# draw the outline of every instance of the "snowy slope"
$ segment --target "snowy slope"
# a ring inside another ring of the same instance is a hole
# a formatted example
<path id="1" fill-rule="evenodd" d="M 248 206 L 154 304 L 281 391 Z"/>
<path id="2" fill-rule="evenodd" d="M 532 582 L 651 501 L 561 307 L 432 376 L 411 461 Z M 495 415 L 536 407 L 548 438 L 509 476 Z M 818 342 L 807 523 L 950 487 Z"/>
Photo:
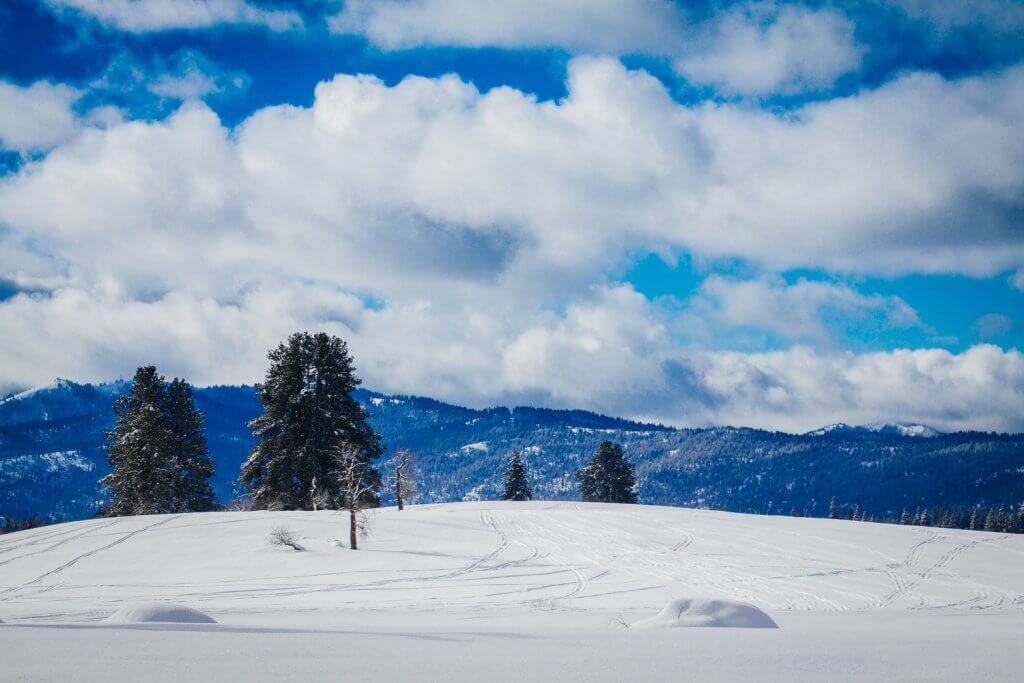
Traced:
<path id="1" fill-rule="evenodd" d="M 321 635 L 359 632 L 361 648 L 388 656 L 397 632 L 429 640 L 459 637 L 508 652 L 526 638 L 575 649 L 579 674 L 594 664 L 577 649 L 594 648 L 606 666 L 585 677 L 623 680 L 613 674 L 634 655 L 607 650 L 608 639 L 621 639 L 626 625 L 654 615 L 673 597 L 698 596 L 742 601 L 766 610 L 780 623 L 779 636 L 737 635 L 738 629 L 717 629 L 719 636 L 629 632 L 637 648 L 650 648 L 648 678 L 669 678 L 677 666 L 711 666 L 710 653 L 725 653 L 738 639 L 764 651 L 764 678 L 794 676 L 791 664 L 777 658 L 787 651 L 821 659 L 811 672 L 847 657 L 842 638 L 878 649 L 883 638 L 894 659 L 842 673 L 874 676 L 941 665 L 943 676 L 958 670 L 942 656 L 942 642 L 968 658 L 987 657 L 984 670 L 996 679 L 1024 663 L 1017 649 L 1007 647 L 1001 658 L 989 652 L 1024 627 L 1024 536 L 644 506 L 484 502 L 381 509 L 373 513 L 371 536 L 356 553 L 334 540 L 348 538 L 344 517 L 336 512 L 268 512 L 196 514 L 89 520 L 0 536 L 0 650 L 15 653 L 17 670 L 30 675 L 39 652 L 84 649 L 91 638 L 97 648 L 149 637 L 155 624 L 115 639 L 100 621 L 128 603 L 168 600 L 204 611 L 220 623 L 208 626 L 203 647 L 238 631 L 281 635 L 259 646 L 262 653 L 290 648 L 296 628 Z M 434 656 L 480 657 L 483 653 L 417 646 L 418 666 L 441 666 Z M 265 539 L 275 526 L 293 529 L 306 551 L 271 547 Z M 937 652 L 903 651 L 893 643 L 923 635 Z M 62 666 L 48 661 L 46 667 L 85 666 L 96 675 L 110 675 L 104 664 L 76 662 L 74 656 Z M 710 648 L 695 659 L 680 660 L 696 638 Z M 177 638 L 193 638 L 196 625 L 166 627 Z M 359 669 L 415 678 L 419 668 L 404 669 Z M 236 639 L 225 657 L 244 657 Z M 211 671 L 228 664 L 207 653 Z M 963 643 L 956 634 L 968 626 L 974 635 Z M 742 663 L 731 662 L 731 675 L 744 675 Z M 537 675 L 563 677 L 541 666 Z M 830 629 L 840 640 L 821 640 Z M 691 643 L 681 650 L 665 644 Z M 813 640 L 815 651 L 801 652 Z"/>

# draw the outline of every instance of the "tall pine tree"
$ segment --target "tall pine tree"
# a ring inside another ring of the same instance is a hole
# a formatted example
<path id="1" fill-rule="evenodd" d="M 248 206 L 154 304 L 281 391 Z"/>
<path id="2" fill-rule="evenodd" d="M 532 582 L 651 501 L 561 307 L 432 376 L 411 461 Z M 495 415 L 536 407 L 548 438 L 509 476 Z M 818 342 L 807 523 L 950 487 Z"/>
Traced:
<path id="1" fill-rule="evenodd" d="M 632 467 L 625 458 L 621 446 L 610 441 L 603 441 L 586 466 L 577 470 L 576 475 L 583 502 L 636 503 L 635 480 Z"/>
<path id="2" fill-rule="evenodd" d="M 217 510 L 216 498 L 209 481 L 215 469 L 207 448 L 203 414 L 195 407 L 192 386 L 180 378 L 175 378 L 167 388 L 165 412 L 169 434 L 168 453 L 172 474 L 173 488 L 172 493 L 175 510 L 183 512 Z"/>
<path id="3" fill-rule="evenodd" d="M 255 507 L 261 509 L 313 509 L 314 505 L 335 508 L 344 506 L 345 486 L 338 461 L 352 453 L 359 459 L 360 495 L 363 506 L 379 505 L 380 476 L 371 464 L 383 451 L 379 438 L 367 421 L 367 414 L 351 394 L 360 383 L 345 341 L 326 334 L 296 333 L 268 354 L 271 365 L 258 391 L 264 412 L 249 424 L 259 441 L 242 467 L 241 479 L 248 489 Z"/>
<path id="4" fill-rule="evenodd" d="M 164 412 L 166 400 L 166 384 L 154 366 L 144 366 L 136 371 L 130 392 L 115 402 L 115 428 L 106 434 L 108 459 L 112 472 L 99 482 L 108 490 L 111 500 L 104 513 L 112 516 L 148 514 L 174 511 L 172 479 L 168 458 L 170 434 Z"/>
<path id="5" fill-rule="evenodd" d="M 504 491 L 501 497 L 502 500 L 519 501 L 533 500 L 533 496 L 527 478 L 526 469 L 520 453 L 517 449 L 509 456 L 508 465 L 504 479 Z"/>
<path id="6" fill-rule="evenodd" d="M 217 503 L 209 481 L 215 469 L 206 447 L 203 416 L 194 405 L 191 385 L 177 377 L 169 386 L 152 365 L 137 369 L 130 393 L 115 402 L 115 428 L 106 435 L 108 459 L 112 472 L 99 482 L 108 489 L 111 500 L 103 512 L 112 516 L 155 513 L 199 511 L 217 509 Z"/>

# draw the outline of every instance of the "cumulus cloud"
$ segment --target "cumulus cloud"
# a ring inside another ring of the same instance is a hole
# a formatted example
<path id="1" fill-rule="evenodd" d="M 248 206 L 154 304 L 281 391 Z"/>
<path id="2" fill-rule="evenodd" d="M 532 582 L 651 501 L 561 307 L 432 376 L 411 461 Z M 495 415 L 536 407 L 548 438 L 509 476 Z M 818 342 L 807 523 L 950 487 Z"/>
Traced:
<path id="1" fill-rule="evenodd" d="M 564 319 L 522 333 L 506 350 L 504 379 L 520 390 L 530 389 L 560 404 L 582 405 L 599 410 L 626 405 L 631 415 L 678 424 L 726 424 L 756 426 L 800 432 L 838 420 L 860 425 L 881 420 L 921 421 L 945 429 L 1021 430 L 1024 420 L 1016 407 L 1024 396 L 1024 355 L 1017 351 L 1005 351 L 990 345 L 975 346 L 958 355 L 937 348 L 873 353 L 830 352 L 799 346 L 775 352 L 748 353 L 681 347 L 669 341 L 666 316 L 626 288 L 607 291 L 605 299 L 572 309 Z"/>
<path id="2" fill-rule="evenodd" d="M 801 432 L 831 421 L 835 416 L 848 423 L 862 424 L 883 420 L 918 421 L 948 430 L 969 428 L 1002 431 L 1020 431 L 1024 426 L 1020 413 L 1012 408 L 1024 399 L 1024 356 L 1016 350 L 1005 351 L 990 345 L 979 345 L 957 355 L 942 349 L 922 349 L 862 354 L 844 353 L 827 354 L 800 347 L 777 352 L 748 354 L 724 352 L 703 355 L 696 363 L 698 375 L 720 400 L 706 412 L 713 421 L 734 424 L 752 424 Z"/>
<path id="3" fill-rule="evenodd" d="M 562 47 L 574 50 L 617 54 L 672 49 L 683 35 L 684 15 L 676 4 L 667 0 L 523 0 L 516 2 L 497 0 L 478 0 L 471 2 L 456 0 L 348 0 L 340 13 L 328 19 L 328 27 L 336 33 L 360 33 L 382 48 L 397 49 L 428 45 L 527 47 Z"/>
<path id="4" fill-rule="evenodd" d="M 712 85 L 726 93 L 762 95 L 828 88 L 840 75 L 858 69 L 864 49 L 855 42 L 853 22 L 840 12 L 829 9 L 814 10 L 792 5 L 782 5 L 772 2 L 752 2 L 736 5 L 718 15 L 701 28 L 695 45 L 676 61 L 676 69 L 692 81 Z"/>
<path id="5" fill-rule="evenodd" d="M 32 154 L 45 153 L 76 136 L 85 128 L 106 128 L 123 122 L 134 109 L 146 113 L 159 113 L 166 110 L 166 102 L 200 98 L 237 91 L 249 85 L 245 73 L 224 71 L 197 51 L 181 50 L 167 63 L 143 64 L 127 52 L 117 55 L 100 75 L 81 88 L 41 80 L 26 86 L 0 80 L 0 149 Z"/>
<path id="6" fill-rule="evenodd" d="M 66 290 L 34 295 L 20 294 L 0 304 L 0 324 L 8 333 L 0 341 L 5 360 L 5 379 L 31 384 L 64 374 L 97 381 L 129 374 L 136 365 L 157 360 L 164 372 L 183 375 L 199 383 L 256 381 L 266 366 L 264 352 L 295 329 L 323 329 L 348 338 L 367 386 L 386 391 L 413 391 L 477 406 L 524 403 L 580 407 L 682 425 L 725 424 L 749 425 L 800 432 L 837 420 L 858 424 L 891 419 L 925 422 L 944 429 L 1022 430 L 1024 422 L 1018 408 L 1024 396 L 1024 355 L 983 344 L 959 354 L 928 349 L 859 354 L 798 347 L 767 353 L 704 350 L 673 343 L 667 314 L 627 286 L 597 287 L 562 315 L 501 305 L 475 307 L 468 303 L 414 301 L 378 308 L 329 288 L 304 286 L 252 290 L 230 304 L 175 291 L 151 301 L 131 301 L 111 294 Z"/>
<path id="7" fill-rule="evenodd" d="M 24 87 L 0 80 L 0 148 L 26 152 L 46 151 L 67 140 L 76 133 L 79 123 L 72 107 L 82 94 L 80 90 L 64 85 L 40 81 Z"/>
<path id="8" fill-rule="evenodd" d="M 541 102 L 519 91 L 501 87 L 484 94 L 453 76 L 431 79 L 412 77 L 391 88 L 372 77 L 341 75 L 319 86 L 312 108 L 272 107 L 256 112 L 235 131 L 226 130 L 207 107 L 193 102 L 168 119 L 89 131 L 0 184 L 0 219 L 12 228 L 5 241 L 28 241 L 66 262 L 69 278 L 111 277 L 129 290 L 189 287 L 205 294 L 248 279 L 295 272 L 387 297 L 453 282 L 499 283 L 538 294 L 533 301 L 586 285 L 632 250 L 679 249 L 710 257 L 740 257 L 776 268 L 807 266 L 874 273 L 951 272 L 988 276 L 1024 264 L 1024 246 L 1012 207 L 1024 200 L 1024 70 L 954 82 L 913 74 L 869 93 L 803 108 L 785 117 L 731 105 L 679 105 L 656 79 L 607 59 L 580 59 L 570 65 L 569 96 L 562 102 Z M 211 267 L 197 273 L 192 253 L 202 243 Z"/>
<path id="9" fill-rule="evenodd" d="M 844 284 L 803 279 L 788 285 L 779 278 L 766 278 L 743 280 L 712 275 L 704 281 L 677 322 L 677 327 L 706 344 L 713 344 L 716 338 L 735 340 L 735 329 L 759 335 L 766 334 L 787 342 L 812 342 L 825 345 L 842 339 L 847 328 L 866 325 L 873 329 L 924 327 L 915 310 L 899 297 L 863 294 Z"/>
<path id="10" fill-rule="evenodd" d="M 557 47 L 578 53 L 622 54 L 637 53 L 675 59 L 677 70 L 695 83 L 714 85 L 729 94 L 760 95 L 827 88 L 839 75 L 858 68 L 862 51 L 854 39 L 852 22 L 836 9 L 810 9 L 799 5 L 785 5 L 769 0 L 757 0 L 720 8 L 714 7 L 705 20 L 687 16 L 680 5 L 666 0 L 528 0 L 524 2 L 440 0 L 349 0 L 340 13 L 327 20 L 333 32 L 361 34 L 383 49 L 404 49 L 420 46 L 453 45 L 471 47 L 494 46 L 513 48 Z"/>
<path id="11" fill-rule="evenodd" d="M 304 25 L 301 16 L 293 11 L 263 9 L 242 0 L 45 0 L 48 6 L 61 13 L 70 12 L 81 14 L 97 21 L 101 24 L 129 32 L 138 33 L 176 29 L 200 29 L 225 24 L 237 24 L 262 26 L 274 31 L 286 31 L 300 28 Z"/>
<path id="12" fill-rule="evenodd" d="M 900 418 L 992 428 L 1019 423 L 1021 355 L 983 346 L 955 356 L 938 351 L 856 355 L 832 352 L 814 315 L 877 316 L 884 325 L 915 325 L 914 313 L 896 299 L 869 296 L 829 283 L 711 280 L 700 295 L 721 325 L 771 326 L 759 306 L 785 316 L 796 340 L 822 347 L 756 354 L 706 350 L 680 337 L 669 311 L 603 276 L 636 252 L 688 250 L 700 257 L 736 256 L 775 268 L 800 265 L 868 272 L 959 272 L 993 274 L 1024 266 L 1024 245 L 1012 211 L 1024 189 L 1024 142 L 1017 133 L 1024 113 L 1024 75 L 1020 70 L 956 81 L 912 74 L 869 92 L 779 115 L 732 104 L 679 105 L 656 79 L 606 58 L 572 61 L 566 99 L 551 103 L 506 87 L 483 93 L 455 77 L 408 78 L 392 87 L 372 77 L 340 75 L 318 86 L 313 106 L 263 108 L 231 131 L 202 102 L 190 101 L 165 120 L 125 122 L 83 132 L 0 182 L 0 278 L 37 291 L 0 301 L 1 384 L 27 384 L 61 374 L 93 379 L 126 374 L 139 362 L 155 361 L 198 382 L 253 381 L 261 374 L 266 349 L 293 329 L 324 327 L 349 338 L 369 386 L 475 403 L 520 402 L 570 405 L 688 424 L 722 421 L 796 429 L 832 421 Z"/>

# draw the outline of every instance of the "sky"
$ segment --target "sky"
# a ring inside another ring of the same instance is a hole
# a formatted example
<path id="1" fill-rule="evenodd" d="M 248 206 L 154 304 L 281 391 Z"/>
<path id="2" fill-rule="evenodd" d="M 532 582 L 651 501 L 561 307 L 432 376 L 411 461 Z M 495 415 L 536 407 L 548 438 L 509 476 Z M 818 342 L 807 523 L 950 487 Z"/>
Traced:
<path id="1" fill-rule="evenodd" d="M 267 368 L 266 352 L 294 330 L 324 330 L 346 338 L 366 387 L 477 406 L 524 404 L 578 408 L 683 426 L 726 424 L 804 431 L 832 422 L 918 421 L 943 429 L 1024 431 L 1024 1 L 863 0 L 859 2 L 604 0 L 6 0 L 0 7 L 0 394 L 66 377 L 88 382 L 127 377 L 142 363 L 202 385 L 258 382 Z"/>

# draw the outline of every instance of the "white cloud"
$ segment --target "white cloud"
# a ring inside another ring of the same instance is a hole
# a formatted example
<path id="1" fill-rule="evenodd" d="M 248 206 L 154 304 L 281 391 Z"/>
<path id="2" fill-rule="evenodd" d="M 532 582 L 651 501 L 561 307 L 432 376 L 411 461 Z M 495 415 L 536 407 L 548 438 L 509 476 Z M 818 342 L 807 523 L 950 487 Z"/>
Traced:
<path id="1" fill-rule="evenodd" d="M 898 7 L 911 19 L 929 22 L 941 32 L 965 26 L 979 26 L 995 32 L 1013 31 L 1024 27 L 1024 4 L 1017 0 L 959 0 L 952 2 L 945 0 L 882 0 L 883 3 Z"/>
<path id="2" fill-rule="evenodd" d="M 442 0 L 349 0 L 339 14 L 327 20 L 332 32 L 361 34 L 383 49 L 404 49 L 420 46 L 456 45 L 470 47 L 557 47 L 578 53 L 621 54 L 638 53 L 675 59 L 677 70 L 696 83 L 713 85 L 730 94 L 761 95 L 828 88 L 839 75 L 859 67 L 862 50 L 854 40 L 852 23 L 840 11 L 781 4 L 771 0 L 754 0 L 712 10 L 705 20 L 687 16 L 681 5 L 665 0 L 528 0 L 523 2 Z"/>
<path id="3" fill-rule="evenodd" d="M 1024 356 L 1016 350 L 1004 351 L 995 346 L 980 345 L 957 355 L 941 349 L 921 349 L 863 354 L 843 353 L 825 354 L 802 348 L 759 354 L 725 352 L 706 354 L 696 363 L 698 376 L 719 402 L 711 402 L 708 417 L 719 423 L 752 424 L 799 432 L 834 421 L 862 424 L 883 420 L 918 421 L 948 430 L 967 428 L 1008 431 L 1024 430 L 1024 422 L 1017 407 L 1024 398 Z"/>
<path id="4" fill-rule="evenodd" d="M 298 13 L 290 11 L 262 9 L 242 0 L 44 0 L 50 7 L 60 12 L 73 11 L 92 18 L 104 25 L 131 32 L 138 33 L 176 29 L 192 29 L 207 28 L 223 24 L 239 24 L 263 26 L 273 31 L 287 31 L 302 28 L 303 22 Z"/>
<path id="5" fill-rule="evenodd" d="M 0 219 L 11 227 L 6 244 L 27 240 L 68 265 L 66 275 L 87 282 L 108 276 L 131 292 L 189 287 L 205 295 L 253 278 L 300 274 L 389 298 L 455 282 L 497 283 L 534 293 L 533 302 L 590 284 L 597 273 L 637 250 L 681 249 L 708 257 L 742 257 L 775 268 L 805 266 L 873 273 L 948 272 L 989 275 L 1024 265 L 1024 244 L 1010 208 L 1024 195 L 1024 70 L 954 82 L 915 74 L 861 95 L 809 106 L 784 117 L 730 105 L 683 106 L 672 101 L 660 82 L 641 72 L 628 72 L 614 60 L 582 59 L 570 64 L 569 96 L 561 103 L 545 102 L 506 87 L 483 94 L 454 77 L 410 78 L 391 88 L 370 77 L 340 76 L 319 86 L 313 108 L 271 107 L 258 112 L 230 133 L 207 107 L 193 103 L 163 122 L 132 122 L 86 133 L 0 184 Z M 211 267 L 196 273 L 194 251 L 200 243 Z"/>
<path id="6" fill-rule="evenodd" d="M 859 68 L 864 49 L 855 43 L 853 22 L 840 12 L 829 9 L 812 10 L 803 7 L 772 2 L 750 2 L 736 5 L 714 17 L 701 31 L 695 48 L 688 48 L 676 62 L 676 69 L 692 81 L 712 85 L 727 93 L 762 95 L 828 88 L 841 75 Z"/>
<path id="7" fill-rule="evenodd" d="M 473 47 L 489 46 L 510 47 L 562 47 L 566 49 L 617 54 L 672 49 L 683 35 L 683 12 L 670 0 L 521 0 L 517 2 L 498 0 L 476 0 L 470 3 L 459 0 L 348 0 L 340 13 L 328 19 L 328 26 L 333 32 L 363 34 L 376 45 L 386 49 L 401 49 L 419 46 L 450 45 Z"/>
<path id="8" fill-rule="evenodd" d="M 611 290 L 604 301 L 572 310 L 564 320 L 523 333 L 505 352 L 506 376 L 518 390 L 529 389 L 560 404 L 587 406 L 599 410 L 625 406 L 633 416 L 679 424 L 726 424 L 756 426 L 800 432 L 838 420 L 858 424 L 882 420 L 920 421 L 945 429 L 967 428 L 1017 430 L 1024 428 L 1024 419 L 1016 407 L 1024 396 L 1024 354 L 991 346 L 976 346 L 958 355 L 939 349 L 901 350 L 877 353 L 824 352 L 802 347 L 763 354 L 675 347 L 667 338 L 665 318 L 628 289 Z"/>
<path id="9" fill-rule="evenodd" d="M 149 90 L 160 97 L 183 100 L 188 99 L 199 99 L 211 94 L 220 92 L 222 88 L 218 84 L 215 78 L 198 70 L 190 70 L 179 76 L 165 74 L 159 77 L 148 86 Z"/>
<path id="10" fill-rule="evenodd" d="M 67 140 L 75 134 L 78 128 L 78 122 L 72 107 L 81 96 L 81 91 L 65 85 L 40 81 L 24 87 L 0 80 L 0 148 L 27 152 L 46 151 Z"/>
<path id="11" fill-rule="evenodd" d="M 900 297 L 862 294 L 847 285 L 828 282 L 804 280 L 788 285 L 779 278 L 740 280 L 712 275 L 703 282 L 677 324 L 680 329 L 706 343 L 713 343 L 716 338 L 731 338 L 725 332 L 737 328 L 769 333 L 782 340 L 828 344 L 843 334 L 841 327 L 868 323 L 874 328 L 910 328 L 923 326 L 915 311 Z"/>
<path id="12" fill-rule="evenodd" d="M 199 51 L 183 49 L 166 58 L 159 57 L 143 61 L 129 51 L 122 51 L 114 56 L 103 71 L 89 82 L 82 104 L 86 105 L 107 101 L 115 101 L 129 113 L 126 117 L 152 118 L 172 112 L 183 100 L 232 95 L 248 87 L 250 79 L 244 72 L 226 70 Z"/>
<path id="13" fill-rule="evenodd" d="M 976 336 L 983 340 L 995 339 L 1003 336 L 1010 332 L 1013 326 L 1013 320 L 1006 315 L 995 313 L 989 313 L 978 317 L 972 325 L 972 330 Z"/>
<path id="14" fill-rule="evenodd" d="M 684 425 L 721 424 L 751 425 L 799 432 L 839 420 L 857 424 L 892 419 L 924 422 L 943 429 L 1023 430 L 1019 406 L 1024 396 L 1024 355 L 982 344 L 957 355 L 937 348 L 861 354 L 817 351 L 803 346 L 764 354 L 679 347 L 671 339 L 667 315 L 628 287 L 597 288 L 562 316 L 503 305 L 498 298 L 481 307 L 413 302 L 371 310 L 353 297 L 316 285 L 252 290 L 231 304 L 177 292 L 146 302 L 68 289 L 44 296 L 19 295 L 0 304 L 0 326 L 7 332 L 1 339 L 6 385 L 39 383 L 58 375 L 97 380 L 129 375 L 137 364 L 156 361 L 164 372 L 187 377 L 199 383 L 256 381 L 266 366 L 264 352 L 295 329 L 325 329 L 348 339 L 367 385 L 375 389 L 421 393 L 477 406 L 525 403 L 579 407 Z"/>
<path id="15" fill-rule="evenodd" d="M 371 77 L 340 76 L 318 87 L 313 107 L 270 106 L 229 131 L 205 105 L 193 101 L 164 121 L 115 122 L 104 130 L 90 128 L 0 182 L 0 277 L 51 292 L 0 301 L 0 384 L 30 383 L 63 374 L 94 380 L 129 373 L 138 362 L 154 361 L 197 382 L 254 381 L 265 366 L 264 351 L 293 329 L 325 327 L 349 338 L 368 385 L 384 390 L 414 392 L 480 405 L 501 401 L 571 405 L 683 423 L 722 421 L 796 429 L 836 420 L 921 419 L 939 427 L 1019 425 L 1021 354 L 981 346 L 957 356 L 934 350 L 861 355 L 798 348 L 769 355 L 711 351 L 682 343 L 667 312 L 627 288 L 607 284 L 604 274 L 636 252 L 690 250 L 700 257 L 737 256 L 773 268 L 798 265 L 872 272 L 964 272 L 989 275 L 1024 267 L 1020 230 L 1007 216 L 1024 191 L 1024 72 L 955 81 L 911 74 L 879 89 L 779 116 L 736 105 L 679 105 L 656 79 L 609 59 L 578 59 L 570 64 L 569 96 L 546 103 L 506 87 L 483 93 L 454 77 L 410 78 L 391 88 Z M 915 324 L 898 300 L 865 296 L 840 285 L 711 282 L 703 293 L 724 325 L 771 326 L 763 305 L 800 332 L 795 338 L 829 348 L 815 314 L 878 315 L 885 324 Z"/>
<path id="16" fill-rule="evenodd" d="M 1024 430 L 1024 418 L 1017 407 L 1024 398 L 1024 355 L 1017 351 L 1005 351 L 990 345 L 975 346 L 958 355 L 938 348 L 872 353 L 818 351 L 803 346 L 764 354 L 705 350 L 675 345 L 666 331 L 670 324 L 667 316 L 627 288 L 616 288 L 589 303 L 572 308 L 563 319 L 526 330 L 505 348 L 503 380 L 522 395 L 561 405 L 577 405 L 605 411 L 624 411 L 636 417 L 679 424 L 727 424 L 764 427 L 800 432 L 835 421 L 863 424 L 883 420 L 921 421 L 945 429 L 970 428 L 1000 430 Z"/>

